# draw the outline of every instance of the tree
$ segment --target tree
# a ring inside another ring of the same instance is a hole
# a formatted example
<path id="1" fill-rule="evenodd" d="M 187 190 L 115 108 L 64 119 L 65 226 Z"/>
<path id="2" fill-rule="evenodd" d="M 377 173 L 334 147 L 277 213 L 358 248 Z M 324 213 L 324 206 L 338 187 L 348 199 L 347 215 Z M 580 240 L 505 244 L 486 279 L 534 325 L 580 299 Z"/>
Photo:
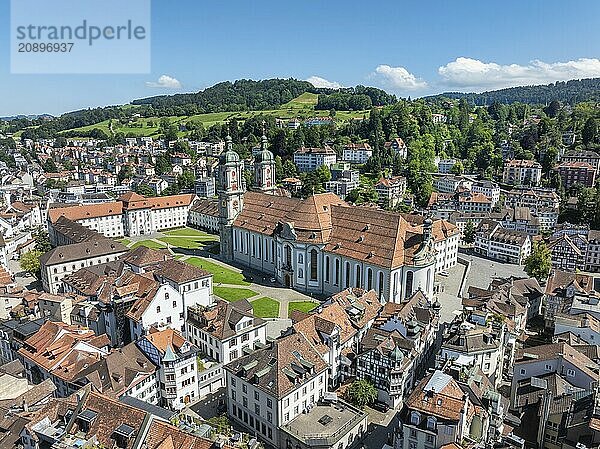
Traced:
<path id="1" fill-rule="evenodd" d="M 34 249 L 34 250 L 24 253 L 20 258 L 19 262 L 21 269 L 39 278 L 40 266 L 40 262 L 39 257 L 43 254 L 41 251 Z"/>
<path id="2" fill-rule="evenodd" d="M 44 163 L 42 167 L 46 173 L 57 173 L 58 169 L 53 159 L 52 158 L 48 158 Z"/>
<path id="3" fill-rule="evenodd" d="M 281 182 L 281 180 L 285 177 L 284 175 L 284 171 L 283 164 L 281 156 L 277 155 L 279 156 L 275 156 L 275 170 L 276 182 Z"/>
<path id="4" fill-rule="evenodd" d="M 544 112 L 551 118 L 555 118 L 558 113 L 560 109 L 560 103 L 556 100 L 552 100 L 548 106 L 544 108 Z"/>
<path id="5" fill-rule="evenodd" d="M 293 161 L 288 159 L 283 163 L 283 167 L 284 177 L 296 177 L 298 174 L 297 168 L 294 162 Z"/>
<path id="6" fill-rule="evenodd" d="M 362 408 L 366 405 L 372 404 L 377 398 L 377 391 L 372 383 L 365 379 L 361 379 L 353 382 L 348 391 L 349 398 L 351 402 L 361 408 Z"/>
<path id="7" fill-rule="evenodd" d="M 586 120 L 586 121 L 582 131 L 582 138 L 584 145 L 588 145 L 594 142 L 597 136 L 598 131 L 598 127 L 595 118 L 591 117 Z"/>
<path id="8" fill-rule="evenodd" d="M 35 250 L 39 251 L 40 253 L 44 253 L 50 251 L 52 247 L 49 238 L 48 232 L 41 228 L 37 231 L 33 235 L 35 242 Z"/>
<path id="9" fill-rule="evenodd" d="M 475 236 L 476 230 L 474 225 L 472 221 L 469 220 L 466 224 L 465 227 L 463 234 L 463 241 L 468 244 L 473 244 L 475 240 Z"/>
<path id="10" fill-rule="evenodd" d="M 148 184 L 142 183 L 136 186 L 135 192 L 140 195 L 150 197 L 155 196 L 155 192 Z"/>
<path id="11" fill-rule="evenodd" d="M 551 252 L 543 241 L 538 241 L 533 247 L 531 254 L 525 259 L 525 265 L 524 270 L 529 276 L 534 278 L 543 283 L 546 281 L 550 273 L 552 267 Z"/>
<path id="12" fill-rule="evenodd" d="M 461 175 L 464 173 L 464 166 L 462 162 L 463 161 L 457 161 L 452 167 L 450 171 L 452 174 Z"/>
<path id="13" fill-rule="evenodd" d="M 210 425 L 215 429 L 217 433 L 228 434 L 231 428 L 231 424 L 229 420 L 225 414 L 215 416 L 208 419 L 207 422 Z"/>

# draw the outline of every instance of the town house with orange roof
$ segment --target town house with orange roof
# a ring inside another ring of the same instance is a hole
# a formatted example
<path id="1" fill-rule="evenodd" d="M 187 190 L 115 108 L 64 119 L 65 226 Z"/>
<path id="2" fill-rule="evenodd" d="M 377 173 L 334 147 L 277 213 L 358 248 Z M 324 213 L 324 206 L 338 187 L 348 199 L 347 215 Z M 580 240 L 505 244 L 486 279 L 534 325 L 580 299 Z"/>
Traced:
<path id="1" fill-rule="evenodd" d="M 398 449 L 424 449 L 429 448 L 438 449 L 445 445 L 452 443 L 460 444 L 467 440 L 478 440 L 487 435 L 487 430 L 489 426 L 489 416 L 486 410 L 478 403 L 477 398 L 470 390 L 469 386 L 458 382 L 449 375 L 437 370 L 421 381 L 406 400 L 405 405 L 399 416 L 399 431 L 394 434 L 394 447 Z"/>
<path id="2" fill-rule="evenodd" d="M 367 292 L 358 288 L 348 288 L 335 295 L 311 312 L 307 313 L 296 311 L 291 316 L 293 324 L 290 332 L 302 333 L 320 354 L 329 367 L 329 386 L 336 387 L 349 378 L 356 375 L 356 358 L 359 351 L 359 343 L 373 323 L 382 307 L 374 290 Z"/>
<path id="3" fill-rule="evenodd" d="M 52 229 L 58 221 L 60 217 L 64 217 L 96 231 L 107 237 L 116 238 L 126 236 L 136 236 L 154 233 L 161 230 L 186 226 L 191 205 L 196 198 L 194 194 L 184 194 L 149 198 L 132 192 L 128 192 L 119 197 L 117 201 L 94 204 L 81 204 L 77 206 L 55 208 L 48 210 L 48 227 L 50 235 L 54 233 Z"/>
<path id="4" fill-rule="evenodd" d="M 59 322 L 46 321 L 37 332 L 26 340 L 18 353 L 24 364 L 29 381 L 36 384 L 50 378 L 57 387 L 57 396 L 65 397 L 76 391 L 88 382 L 83 375 L 83 371 L 108 354 L 109 339 L 105 334 L 98 336 L 88 329 Z"/>
<path id="5" fill-rule="evenodd" d="M 393 408 L 400 408 L 405 398 L 410 392 L 423 372 L 427 363 L 433 354 L 439 337 L 439 302 L 430 305 L 425 296 L 420 292 L 416 292 L 409 300 L 400 304 L 386 303 L 371 328 L 361 338 L 356 359 L 356 376 L 361 379 L 366 379 L 373 383 L 378 393 L 377 400 Z"/>
<path id="6" fill-rule="evenodd" d="M 261 318 L 254 316 L 252 306 L 246 299 L 231 303 L 223 300 L 218 299 L 208 306 L 197 305 L 188 307 L 186 326 L 186 335 L 188 340 L 198 347 L 206 357 L 203 363 L 205 370 L 199 373 L 199 395 L 202 397 L 225 386 L 224 365 L 256 349 L 265 347 L 267 322 Z"/>
<path id="7" fill-rule="evenodd" d="M 167 407 L 173 410 L 181 410 L 188 404 L 195 401 L 198 397 L 198 366 L 196 358 L 200 349 L 186 340 L 180 332 L 172 329 L 157 330 L 152 328 L 149 333 L 135 343 L 139 348 L 158 368 L 158 377 L 161 399 L 159 405 Z"/>

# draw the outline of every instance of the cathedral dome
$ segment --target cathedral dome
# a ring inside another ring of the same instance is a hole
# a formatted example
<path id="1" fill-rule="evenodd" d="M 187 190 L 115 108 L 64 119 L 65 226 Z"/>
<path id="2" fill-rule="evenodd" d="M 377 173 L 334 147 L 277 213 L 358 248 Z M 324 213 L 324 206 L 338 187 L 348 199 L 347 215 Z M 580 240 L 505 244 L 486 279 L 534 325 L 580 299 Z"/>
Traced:
<path id="1" fill-rule="evenodd" d="M 255 157 L 255 162 L 259 163 L 264 162 L 273 162 L 274 160 L 274 156 L 272 152 L 266 149 L 262 149 Z"/>
<path id="2" fill-rule="evenodd" d="M 220 158 L 220 162 L 225 164 L 239 162 L 240 158 L 237 152 L 236 152 L 232 149 L 230 149 L 223 153 Z"/>

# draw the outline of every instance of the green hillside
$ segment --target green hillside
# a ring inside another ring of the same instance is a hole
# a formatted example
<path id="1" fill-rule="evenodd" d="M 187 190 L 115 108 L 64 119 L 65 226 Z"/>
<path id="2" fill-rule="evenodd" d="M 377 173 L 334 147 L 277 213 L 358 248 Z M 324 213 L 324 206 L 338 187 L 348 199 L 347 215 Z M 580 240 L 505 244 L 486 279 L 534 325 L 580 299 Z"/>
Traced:
<path id="1" fill-rule="evenodd" d="M 266 115 L 282 119 L 289 119 L 293 118 L 306 119 L 316 116 L 326 115 L 326 111 L 314 111 L 319 96 L 313 93 L 305 92 L 277 109 L 233 112 L 219 112 L 193 115 L 189 116 L 171 116 L 167 117 L 171 122 L 177 125 L 184 124 L 191 121 L 196 122 L 201 122 L 205 128 L 234 119 L 241 122 L 256 116 Z M 122 133 L 127 136 L 144 137 L 156 137 L 159 133 L 159 122 L 165 117 L 142 117 L 140 118 L 131 118 L 129 122 L 125 124 L 116 119 L 106 120 L 90 125 L 66 130 L 61 133 L 67 133 L 71 136 L 75 136 L 78 131 L 83 135 L 94 129 L 100 129 L 108 135 L 112 133 Z M 335 121 L 341 122 L 354 119 L 361 119 L 367 115 L 369 111 L 336 111 Z M 179 132 L 180 137 L 185 136 L 186 132 Z M 112 121 L 112 131 L 110 125 Z"/>

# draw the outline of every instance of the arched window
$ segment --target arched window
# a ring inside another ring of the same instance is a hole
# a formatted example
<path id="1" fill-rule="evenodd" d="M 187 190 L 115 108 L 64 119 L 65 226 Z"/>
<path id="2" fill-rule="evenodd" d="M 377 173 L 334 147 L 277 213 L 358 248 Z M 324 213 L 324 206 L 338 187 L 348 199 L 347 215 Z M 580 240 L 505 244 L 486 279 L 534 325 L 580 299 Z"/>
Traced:
<path id="1" fill-rule="evenodd" d="M 303 255 L 304 254 L 300 253 L 298 255 L 298 263 L 302 264 L 303 262 L 304 264 L 303 259 Z"/>
<path id="2" fill-rule="evenodd" d="M 405 298 L 409 298 L 412 294 L 413 284 L 413 279 L 414 275 L 412 271 L 408 271 L 406 277 Z"/>
<path id="3" fill-rule="evenodd" d="M 361 269 L 360 265 L 356 265 L 355 270 L 355 287 L 360 288 L 361 286 Z"/>
<path id="4" fill-rule="evenodd" d="M 371 290 L 373 287 L 373 271 L 371 268 L 367 268 L 367 290 Z"/>
<path id="5" fill-rule="evenodd" d="M 304 273 L 303 274 L 303 270 L 304 269 L 300 268 L 298 270 L 298 277 L 299 279 L 303 279 Z"/>
<path id="6" fill-rule="evenodd" d="M 341 260 L 337 259 L 335 261 L 335 281 L 334 283 L 336 286 L 339 285 L 340 281 L 340 261 Z"/>
<path id="7" fill-rule="evenodd" d="M 156 308 L 156 312 L 159 313 L 160 313 L 161 309 L 160 306 L 157 306 Z"/>
<path id="8" fill-rule="evenodd" d="M 326 256 L 325 259 L 325 282 L 329 283 L 330 281 L 330 260 L 329 256 Z"/>
<path id="9" fill-rule="evenodd" d="M 394 295 L 397 295 L 398 291 L 398 274 L 396 271 L 393 276 L 393 289 Z"/>
<path id="10" fill-rule="evenodd" d="M 317 280 L 318 258 L 318 254 L 316 249 L 312 249 L 310 252 L 310 265 L 311 263 L 310 270 L 310 280 Z"/>
<path id="11" fill-rule="evenodd" d="M 378 277 L 378 293 L 380 298 L 384 297 L 383 296 L 384 290 L 384 279 L 383 272 L 380 271 Z"/>
<path id="12" fill-rule="evenodd" d="M 275 248 L 275 242 L 273 239 L 271 242 L 271 262 L 274 262 Z"/>
<path id="13" fill-rule="evenodd" d="M 345 264 L 345 283 L 344 288 L 348 288 L 350 285 L 350 279 L 351 275 L 350 268 L 350 264 L 351 263 L 347 262 Z"/>
<path id="14" fill-rule="evenodd" d="M 286 246 L 285 249 L 285 262 L 291 269 L 292 265 L 292 253 L 291 248 L 290 246 Z"/>

